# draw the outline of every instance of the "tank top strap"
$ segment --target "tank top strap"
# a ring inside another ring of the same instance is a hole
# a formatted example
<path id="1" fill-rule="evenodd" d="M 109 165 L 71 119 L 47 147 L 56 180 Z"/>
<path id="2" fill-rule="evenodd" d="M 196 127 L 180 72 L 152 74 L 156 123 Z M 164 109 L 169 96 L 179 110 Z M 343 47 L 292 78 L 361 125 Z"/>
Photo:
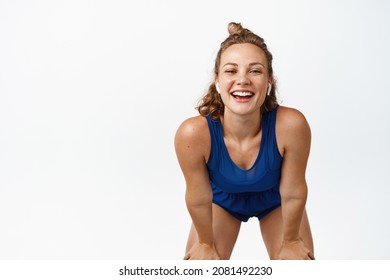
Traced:
<path id="1" fill-rule="evenodd" d="M 277 146 L 276 133 L 276 119 L 277 111 L 279 106 L 276 106 L 275 109 L 270 112 L 264 113 L 262 122 L 263 128 L 263 133 L 262 137 L 265 137 L 264 145 L 265 143 L 264 152 L 266 160 L 267 170 L 271 167 L 273 159 L 280 157 L 279 151 Z"/>
<path id="2" fill-rule="evenodd" d="M 207 164 L 210 168 L 217 168 L 218 160 L 220 156 L 222 145 L 224 145 L 223 140 L 222 130 L 221 123 L 219 119 L 213 120 L 208 114 L 206 117 L 208 124 L 211 140 L 211 145 L 209 158 Z"/>

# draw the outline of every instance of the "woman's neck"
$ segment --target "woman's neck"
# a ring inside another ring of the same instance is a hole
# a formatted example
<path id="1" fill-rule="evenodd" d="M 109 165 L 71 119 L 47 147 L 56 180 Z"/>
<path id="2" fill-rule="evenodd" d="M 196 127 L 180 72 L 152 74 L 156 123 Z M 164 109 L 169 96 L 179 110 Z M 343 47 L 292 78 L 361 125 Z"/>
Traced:
<path id="1" fill-rule="evenodd" d="M 235 140 L 240 142 L 248 138 L 252 138 L 257 136 L 261 130 L 261 114 L 259 110 L 249 115 L 239 115 L 226 111 L 221 119 L 224 135 L 224 136 Z"/>

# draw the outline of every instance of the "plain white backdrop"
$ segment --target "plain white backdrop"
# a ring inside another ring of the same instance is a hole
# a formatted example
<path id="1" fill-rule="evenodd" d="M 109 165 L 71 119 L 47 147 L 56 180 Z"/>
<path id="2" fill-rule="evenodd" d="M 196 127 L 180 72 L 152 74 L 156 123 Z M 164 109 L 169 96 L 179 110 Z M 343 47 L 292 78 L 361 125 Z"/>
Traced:
<path id="1" fill-rule="evenodd" d="M 15 1 L 1 0 L 0 5 L 0 259 L 182 259 L 190 221 L 184 202 L 184 180 L 176 160 L 173 143 L 175 131 L 183 120 L 198 113 L 193 109 L 211 81 L 214 60 L 220 44 L 227 36 L 227 24 L 232 21 L 239 22 L 264 38 L 274 56 L 274 69 L 279 85 L 279 97 L 283 105 L 297 108 L 305 114 L 312 128 L 312 148 L 307 174 L 309 189 L 308 210 L 318 259 L 390 259 L 390 172 L 389 77 L 390 53 L 390 5 L 388 1 L 203 1 L 110 1 L 69 0 L 65 1 Z M 232 259 L 267 259 L 256 219 L 252 219 L 242 227 Z"/>

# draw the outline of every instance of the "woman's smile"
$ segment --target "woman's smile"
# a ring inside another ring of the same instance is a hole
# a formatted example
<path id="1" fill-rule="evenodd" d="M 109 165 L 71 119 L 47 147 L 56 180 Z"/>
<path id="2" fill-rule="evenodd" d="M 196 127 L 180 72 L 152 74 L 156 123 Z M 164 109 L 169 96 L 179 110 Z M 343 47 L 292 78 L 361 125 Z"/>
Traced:
<path id="1" fill-rule="evenodd" d="M 249 91 L 237 90 L 238 91 L 234 91 L 230 94 L 236 99 L 237 102 L 247 102 L 251 100 L 251 99 L 254 95 L 254 93 Z"/>

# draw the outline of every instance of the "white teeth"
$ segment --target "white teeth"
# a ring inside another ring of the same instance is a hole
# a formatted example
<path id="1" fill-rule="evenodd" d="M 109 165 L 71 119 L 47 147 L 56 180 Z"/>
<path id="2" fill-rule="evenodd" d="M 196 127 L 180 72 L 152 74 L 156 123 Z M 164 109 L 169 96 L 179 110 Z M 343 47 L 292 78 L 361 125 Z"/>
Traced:
<path id="1" fill-rule="evenodd" d="M 250 96 L 254 95 L 250 92 L 234 92 L 233 95 L 238 96 L 244 97 L 246 96 Z"/>

